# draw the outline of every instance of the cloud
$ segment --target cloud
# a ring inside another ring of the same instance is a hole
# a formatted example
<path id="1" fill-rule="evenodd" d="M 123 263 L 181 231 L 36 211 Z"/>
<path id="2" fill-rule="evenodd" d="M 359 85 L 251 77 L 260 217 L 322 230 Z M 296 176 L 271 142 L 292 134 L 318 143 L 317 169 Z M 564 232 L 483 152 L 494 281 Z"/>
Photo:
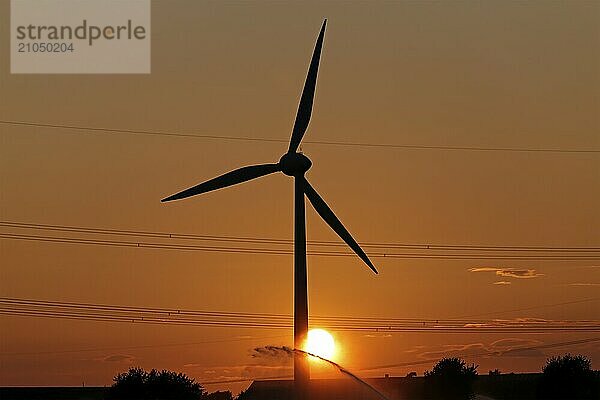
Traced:
<path id="1" fill-rule="evenodd" d="M 411 348 L 412 349 L 404 350 L 405 353 L 415 353 L 428 347 L 429 346 L 423 345 L 416 345 Z"/>
<path id="2" fill-rule="evenodd" d="M 462 344 L 426 346 L 427 350 L 422 352 L 424 346 L 419 346 L 421 351 L 417 356 L 422 359 L 432 359 L 437 360 L 444 357 L 478 357 L 482 358 L 499 356 L 518 357 L 545 357 L 545 354 L 538 348 L 543 342 L 531 339 L 509 338 L 503 338 L 487 344 L 483 343 L 474 343 Z M 406 351 L 409 352 L 415 352 L 418 350 Z"/>
<path id="3" fill-rule="evenodd" d="M 505 319 L 495 319 L 485 322 L 481 322 L 465 323 L 462 327 L 469 328 L 485 328 L 496 327 L 509 328 L 513 326 L 523 327 L 524 325 L 528 325 L 532 327 L 538 327 L 541 325 L 552 323 L 561 323 L 564 325 L 567 321 L 546 320 L 546 319 L 523 317 L 515 317 L 517 318 Z"/>
<path id="4" fill-rule="evenodd" d="M 500 269 L 496 271 L 496 275 L 505 277 L 522 278 L 534 278 L 538 277 L 543 276 L 543 274 L 537 273 L 535 269 L 523 269 L 507 268 L 505 269 Z"/>
<path id="5" fill-rule="evenodd" d="M 517 347 L 537 345 L 541 344 L 542 342 L 538 340 L 533 339 L 513 338 L 503 338 L 490 343 L 490 347 L 492 347 L 499 351 L 504 351 L 516 348 Z"/>
<path id="6" fill-rule="evenodd" d="M 544 357 L 545 355 L 540 349 L 534 348 L 544 343 L 540 341 L 531 339 L 510 338 L 506 338 L 495 341 L 490 344 L 490 350 L 498 354 L 498 355 L 514 357 Z"/>
<path id="7" fill-rule="evenodd" d="M 468 269 L 471 272 L 494 272 L 497 276 L 504 277 L 523 279 L 535 278 L 540 277 L 545 275 L 538 272 L 534 269 L 516 268 L 485 267 L 476 267 Z"/>
<path id="8" fill-rule="evenodd" d="M 495 285 L 511 285 L 512 283 L 508 281 L 498 281 L 493 283 Z"/>
<path id="9" fill-rule="evenodd" d="M 600 286 L 600 283 L 582 282 L 578 282 L 576 283 L 570 283 L 565 285 L 570 286 L 586 286 L 591 287 Z"/>
<path id="10" fill-rule="evenodd" d="M 495 321 L 507 323 L 516 323 L 520 324 L 525 323 L 546 323 L 559 322 L 559 321 L 540 318 L 530 317 L 514 317 L 516 318 L 506 319 L 495 319 Z"/>
<path id="11" fill-rule="evenodd" d="M 378 335 L 374 334 L 366 334 L 362 336 L 366 338 L 390 338 L 394 336 L 391 334 L 382 334 Z"/>
<path id="12" fill-rule="evenodd" d="M 256 347 L 250 350 L 249 354 L 251 362 L 241 365 L 209 366 L 204 365 L 203 376 L 199 380 L 200 383 L 205 382 L 228 380 L 254 379 L 279 378 L 288 378 L 293 376 L 293 349 L 286 346 L 281 346 L 265 345 L 267 346 Z M 185 364 L 192 367 L 200 364 Z"/>
<path id="13" fill-rule="evenodd" d="M 135 359 L 135 357 L 130 355 L 116 354 L 114 355 L 110 355 L 100 359 L 98 359 L 105 362 L 132 363 Z"/>
<path id="14" fill-rule="evenodd" d="M 502 356 L 507 357 L 532 357 L 541 358 L 546 356 L 541 350 L 533 348 L 526 348 L 520 349 L 516 348 L 518 349 L 513 349 L 505 351 L 502 355 Z"/>
<path id="15" fill-rule="evenodd" d="M 488 351 L 483 343 L 473 343 L 469 344 L 433 346 L 430 350 L 419 353 L 417 356 L 424 359 L 439 359 L 445 357 L 465 357 L 486 354 Z"/>
<path id="16" fill-rule="evenodd" d="M 211 366 L 209 370 L 202 371 L 201 375 L 197 373 L 193 375 L 200 375 L 198 380 L 202 385 L 206 382 L 213 382 L 231 380 L 237 380 L 246 379 L 250 380 L 271 378 L 276 377 L 293 377 L 293 366 L 270 366 L 250 364 L 241 365 L 217 366 Z"/>
<path id="17" fill-rule="evenodd" d="M 471 272 L 494 272 L 498 270 L 498 268 L 490 267 L 476 267 L 468 269 Z"/>

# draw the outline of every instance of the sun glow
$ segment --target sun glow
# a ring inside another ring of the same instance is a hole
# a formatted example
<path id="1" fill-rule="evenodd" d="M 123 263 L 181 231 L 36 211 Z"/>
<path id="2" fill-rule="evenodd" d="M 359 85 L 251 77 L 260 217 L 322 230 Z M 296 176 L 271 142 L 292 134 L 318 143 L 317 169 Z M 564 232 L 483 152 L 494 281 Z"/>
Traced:
<path id="1" fill-rule="evenodd" d="M 335 353 L 335 343 L 332 335 L 328 332 L 322 329 L 312 329 L 308 332 L 308 336 L 305 347 L 307 352 L 322 357 L 326 359 L 331 360 Z"/>

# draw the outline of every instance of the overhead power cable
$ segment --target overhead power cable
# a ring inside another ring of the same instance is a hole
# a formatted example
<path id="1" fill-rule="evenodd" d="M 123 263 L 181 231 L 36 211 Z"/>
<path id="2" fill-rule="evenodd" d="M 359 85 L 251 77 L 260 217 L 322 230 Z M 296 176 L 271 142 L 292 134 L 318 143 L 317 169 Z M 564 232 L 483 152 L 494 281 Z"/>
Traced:
<path id="1" fill-rule="evenodd" d="M 0 239 L 6 239 L 26 241 L 103 246 L 137 248 L 189 251 L 199 251 L 224 253 L 282 255 L 293 255 L 292 249 L 245 247 L 221 246 L 191 245 L 138 241 L 92 239 L 38 235 L 0 233 Z M 435 253 L 431 254 L 423 253 L 369 251 L 369 256 L 376 258 L 403 259 L 440 259 L 463 260 L 524 260 L 547 261 L 591 261 L 600 259 L 600 254 L 558 254 L 536 255 L 493 254 L 461 253 Z M 354 253 L 343 251 L 307 251 L 308 256 L 355 257 Z"/>
<path id="2" fill-rule="evenodd" d="M 407 327 L 401 326 L 379 327 L 357 326 L 331 326 L 325 325 L 324 327 L 334 331 L 388 332 L 441 333 L 504 334 L 547 333 L 568 332 L 572 333 L 579 332 L 600 332 L 600 324 L 580 326 L 530 327 L 486 327 L 482 326 L 478 327 Z M 168 320 L 150 317 L 140 318 L 117 317 L 61 313 L 38 312 L 32 311 L 0 310 L 1 315 L 40 317 L 59 319 L 84 320 L 92 321 L 171 325 L 227 327 L 264 329 L 291 329 L 292 325 L 248 323 L 195 321 L 185 320 Z"/>
<path id="3" fill-rule="evenodd" d="M 182 325 L 278 329 L 289 329 L 293 326 L 292 319 L 289 315 L 182 310 L 173 309 L 104 305 L 9 298 L 0 298 L 0 314 L 6 315 L 114 322 L 125 322 Z M 311 319 L 312 326 L 324 327 L 332 330 L 355 331 L 403 332 L 434 332 L 491 333 L 538 333 L 561 332 L 593 332 L 600 331 L 600 321 L 592 320 L 561 321 L 526 319 L 506 320 L 444 320 L 400 318 L 385 319 L 358 317 L 315 317 Z"/>
<path id="4" fill-rule="evenodd" d="M 159 308 L 132 306 L 83 303 L 17 298 L 0 297 L 0 305 L 26 306 L 39 307 L 35 310 L 45 307 L 61 307 L 79 310 L 96 311 L 140 313 L 149 313 L 169 316 L 173 315 L 180 316 L 216 317 L 249 318 L 257 319 L 264 318 L 270 321 L 283 321 L 287 323 L 292 322 L 292 314 L 261 313 L 195 310 L 176 308 Z M 362 321 L 375 322 L 384 324 L 397 322 L 428 323 L 455 323 L 462 324 L 487 323 L 500 320 L 451 318 L 409 318 L 375 317 L 337 316 L 321 316 L 317 315 L 310 318 L 315 321 Z M 600 298 L 591 298 L 575 301 L 551 304 L 525 308 L 525 310 L 585 302 L 598 301 Z"/>
<path id="5" fill-rule="evenodd" d="M 283 239 L 264 237 L 246 236 L 204 235 L 184 233 L 152 231 L 130 229 L 126 230 L 122 229 L 49 224 L 21 222 L 15 221 L 0 221 L 0 227 L 52 231 L 135 237 L 147 237 L 165 239 L 177 239 L 203 241 L 232 242 L 241 243 L 284 245 L 293 245 L 293 239 Z M 362 242 L 361 247 L 412 249 L 417 250 L 467 250 L 490 251 L 531 252 L 600 252 L 600 246 L 551 246 L 497 245 L 463 244 L 412 243 L 380 242 Z M 346 247 L 344 243 L 333 241 L 327 241 L 307 240 L 307 244 L 317 246 Z"/>
<path id="6" fill-rule="evenodd" d="M 6 125 L 32 127 L 69 130 L 74 130 L 89 133 L 144 135 L 154 136 L 222 140 L 262 142 L 288 143 L 288 139 L 280 139 L 260 137 L 217 135 L 173 131 L 109 128 L 64 124 L 56 124 L 8 120 L 0 120 L 0 124 Z M 499 147 L 465 146 L 428 145 L 384 143 L 352 142 L 346 141 L 316 141 L 304 140 L 303 144 L 372 148 L 423 150 L 473 151 L 484 152 L 509 152 L 542 153 L 585 154 L 599 154 L 600 150 L 596 149 L 538 148 L 524 147 Z"/>

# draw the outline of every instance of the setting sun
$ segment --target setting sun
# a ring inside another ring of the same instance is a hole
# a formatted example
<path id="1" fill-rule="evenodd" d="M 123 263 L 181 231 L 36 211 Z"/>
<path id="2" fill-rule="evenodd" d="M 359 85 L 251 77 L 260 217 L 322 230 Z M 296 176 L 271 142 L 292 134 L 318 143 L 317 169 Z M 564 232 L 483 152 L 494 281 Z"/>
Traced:
<path id="1" fill-rule="evenodd" d="M 308 332 L 308 336 L 306 344 L 306 351 L 310 353 L 324 358 L 330 360 L 333 356 L 335 352 L 335 343 L 332 335 L 328 332 L 322 329 L 312 329 Z"/>

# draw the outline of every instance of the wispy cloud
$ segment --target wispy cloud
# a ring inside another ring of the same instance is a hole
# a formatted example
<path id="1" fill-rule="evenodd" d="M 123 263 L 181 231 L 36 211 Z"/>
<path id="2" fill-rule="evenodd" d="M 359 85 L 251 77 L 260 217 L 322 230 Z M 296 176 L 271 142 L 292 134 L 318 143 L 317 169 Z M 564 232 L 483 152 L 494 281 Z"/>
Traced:
<path id="1" fill-rule="evenodd" d="M 531 339 L 509 338 L 504 338 L 488 343 L 476 343 L 428 346 L 425 352 L 421 345 L 419 349 L 418 357 L 424 359 L 439 359 L 443 357 L 467 357 L 471 356 L 484 357 L 504 356 L 517 357 L 544 357 L 545 355 L 541 350 L 534 348 L 544 342 Z"/>
<path id="2" fill-rule="evenodd" d="M 431 346 L 431 348 L 418 354 L 418 357 L 424 359 L 439 359 L 445 357 L 460 357 L 458 356 L 466 357 L 472 355 L 479 355 L 487 352 L 486 346 L 482 343 L 473 343 L 469 344 L 449 345 L 435 346 Z"/>
<path id="3" fill-rule="evenodd" d="M 519 269 L 509 268 L 507 269 L 500 269 L 496 271 L 496 275 L 505 277 L 522 278 L 528 279 L 526 278 L 534 278 L 539 277 L 544 275 L 539 273 L 534 269 Z"/>
<path id="4" fill-rule="evenodd" d="M 577 282 L 575 283 L 569 283 L 565 285 L 570 286 L 586 286 L 591 287 L 600 286 L 600 283 L 584 282 Z"/>
<path id="5" fill-rule="evenodd" d="M 362 336 L 366 338 L 390 338 L 394 336 L 391 334 L 366 334 Z"/>
<path id="6" fill-rule="evenodd" d="M 250 364 L 242 364 L 240 365 L 212 366 L 209 370 L 204 370 L 200 373 L 196 372 L 190 372 L 199 376 L 198 382 L 202 383 L 216 381 L 220 381 L 246 379 L 251 380 L 265 378 L 292 376 L 293 370 L 293 366 L 273 366 Z M 191 369 L 195 363 L 185 364 L 184 368 Z"/>
<path id="7" fill-rule="evenodd" d="M 573 320 L 556 320 L 539 318 L 525 317 L 515 317 L 517 318 L 499 319 L 494 319 L 483 322 L 466 323 L 462 326 L 466 328 L 504 328 L 508 329 L 513 328 L 528 328 L 532 329 L 539 328 L 546 328 L 550 327 L 557 328 L 567 328 L 576 327 L 581 325 L 581 321 Z"/>
<path id="8" fill-rule="evenodd" d="M 511 285 L 511 282 L 509 281 L 498 281 L 493 283 L 495 285 Z"/>
<path id="9" fill-rule="evenodd" d="M 202 367 L 202 371 L 197 371 L 196 374 L 200 375 L 199 382 L 203 383 L 210 382 L 215 382 L 225 380 L 232 380 L 255 379 L 279 377 L 291 377 L 293 372 L 293 351 L 290 347 L 266 345 L 267 346 L 256 347 L 250 350 L 249 354 L 251 361 L 245 364 L 237 365 L 207 366 L 207 364 L 191 362 L 184 365 L 184 368 L 195 370 Z"/>
<path id="10" fill-rule="evenodd" d="M 514 338 L 507 338 L 493 341 L 489 346 L 489 350 L 499 355 L 515 357 L 544 357 L 545 355 L 540 349 L 532 348 L 533 347 L 538 346 L 544 342 L 538 340 Z"/>
<path id="11" fill-rule="evenodd" d="M 498 268 L 492 267 L 476 267 L 468 269 L 471 272 L 494 272 L 498 270 Z"/>
<path id="12" fill-rule="evenodd" d="M 125 363 L 132 363 L 136 359 L 134 356 L 121 354 L 114 354 L 116 355 L 111 355 L 98 359 L 98 360 L 106 362 Z"/>
<path id="13" fill-rule="evenodd" d="M 468 269 L 471 272 L 494 272 L 496 276 L 523 279 L 527 279 L 540 277 L 545 275 L 538 272 L 534 269 L 518 268 L 489 267 L 476 267 Z"/>

